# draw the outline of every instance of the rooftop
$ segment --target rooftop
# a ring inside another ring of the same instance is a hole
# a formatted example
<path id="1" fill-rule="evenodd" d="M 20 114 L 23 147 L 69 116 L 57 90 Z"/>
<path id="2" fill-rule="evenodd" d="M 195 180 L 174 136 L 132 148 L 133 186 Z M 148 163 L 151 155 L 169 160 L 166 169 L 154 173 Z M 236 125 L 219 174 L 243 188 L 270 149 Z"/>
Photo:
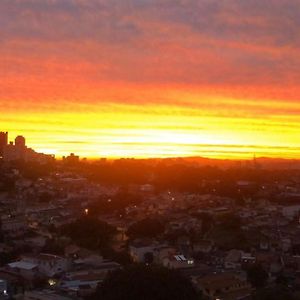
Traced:
<path id="1" fill-rule="evenodd" d="M 28 262 L 22 261 L 16 261 L 18 262 L 14 262 L 7 265 L 11 268 L 17 268 L 27 270 L 31 270 L 37 267 L 37 266 L 38 265 L 34 264 Z"/>

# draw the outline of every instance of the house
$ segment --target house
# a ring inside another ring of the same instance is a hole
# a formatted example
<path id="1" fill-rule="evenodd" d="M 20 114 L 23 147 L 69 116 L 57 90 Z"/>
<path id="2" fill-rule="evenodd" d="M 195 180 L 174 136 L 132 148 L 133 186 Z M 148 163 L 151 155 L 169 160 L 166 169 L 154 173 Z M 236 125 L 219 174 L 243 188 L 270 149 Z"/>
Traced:
<path id="1" fill-rule="evenodd" d="M 190 258 L 187 258 L 183 255 L 179 254 L 177 255 L 170 255 L 162 259 L 163 266 L 164 266 L 170 269 L 179 269 L 190 268 L 194 267 L 195 261 L 194 263 L 194 259 Z"/>
<path id="2" fill-rule="evenodd" d="M 89 265 L 98 266 L 103 264 L 103 257 L 96 254 L 92 254 L 92 255 L 84 257 L 85 258 L 79 258 L 75 260 L 74 261 L 75 264 L 84 264 Z"/>
<path id="3" fill-rule="evenodd" d="M 156 244 L 149 240 L 135 240 L 129 247 L 129 253 L 134 262 L 138 263 L 145 262 L 145 254 L 148 253 L 153 253 L 154 249 L 158 246 Z"/>
<path id="4" fill-rule="evenodd" d="M 157 247 L 156 247 L 153 252 L 154 260 L 155 263 L 158 264 L 163 264 L 163 259 L 168 256 L 173 254 L 173 255 L 177 253 L 178 251 L 176 248 L 164 245 L 162 245 Z"/>
<path id="5" fill-rule="evenodd" d="M 36 248 L 43 248 L 45 246 L 47 239 L 47 238 L 41 235 L 37 234 L 35 236 L 26 238 L 24 240 L 25 243 L 30 246 L 34 246 Z"/>
<path id="6" fill-rule="evenodd" d="M 197 288 L 200 289 L 204 296 L 205 296 L 209 299 L 213 300 L 217 299 L 222 300 L 237 300 L 247 296 L 251 295 L 251 287 L 250 283 L 245 280 L 243 280 L 234 274 L 232 273 L 221 273 L 217 274 L 209 275 L 203 277 L 194 278 L 193 281 Z"/>
<path id="7" fill-rule="evenodd" d="M 291 206 L 286 206 L 282 208 L 282 214 L 284 217 L 290 219 L 288 220 L 292 220 L 299 215 L 300 209 L 300 205 L 289 205 Z"/>
<path id="8" fill-rule="evenodd" d="M 241 260 L 242 254 L 243 252 L 239 250 L 233 249 L 234 250 L 230 250 L 225 258 L 224 265 L 225 269 L 236 269 L 241 267 Z"/>
<path id="9" fill-rule="evenodd" d="M 6 266 L 6 270 L 13 273 L 20 275 L 23 278 L 29 281 L 31 281 L 35 279 L 38 275 L 39 271 L 38 269 L 38 265 L 34 263 L 22 261 L 18 261 L 10 263 Z"/>
<path id="10" fill-rule="evenodd" d="M 193 243 L 192 249 L 193 247 L 193 252 L 198 253 L 196 252 L 209 253 L 213 250 L 214 244 L 214 242 L 210 240 L 200 240 L 200 241 Z"/>
<path id="11" fill-rule="evenodd" d="M 265 251 L 269 250 L 269 245 L 270 247 L 269 242 L 269 240 L 267 238 L 263 237 L 262 237 L 260 241 L 260 242 L 259 246 L 260 250 L 267 250 Z"/>
<path id="12" fill-rule="evenodd" d="M 24 217 L 21 216 L 19 217 L 20 216 L 16 217 L 2 218 L 1 223 L 2 221 L 2 231 L 7 234 L 11 236 L 17 236 L 21 235 L 25 233 L 28 227 Z"/>
<path id="13" fill-rule="evenodd" d="M 64 253 L 66 257 L 75 258 L 79 257 L 79 254 L 83 248 L 80 247 L 76 245 L 72 244 L 68 245 L 67 245 L 64 250 Z M 90 254 L 90 251 L 89 250 L 85 250 L 88 251 Z"/>
<path id="14" fill-rule="evenodd" d="M 252 265 L 256 263 L 256 257 L 250 253 L 247 253 L 243 252 L 241 258 L 241 263 L 243 267 L 251 266 Z"/>
<path id="15" fill-rule="evenodd" d="M 13 251 L 13 247 L 12 246 L 8 246 L 8 245 L 4 243 L 0 243 L 0 256 L 2 252 L 3 253 L 11 253 Z"/>
<path id="16" fill-rule="evenodd" d="M 78 276 L 78 278 L 73 280 L 62 280 L 57 288 L 61 291 L 71 296 L 82 296 L 86 297 L 92 294 L 96 291 L 97 286 L 104 280 L 100 278 L 99 277 L 99 276 L 92 274 L 91 274 L 86 275 Z"/>
<path id="17" fill-rule="evenodd" d="M 182 221 L 177 220 L 176 221 L 172 221 L 168 223 L 167 230 L 168 231 L 175 231 L 180 229 L 183 228 L 184 222 L 185 221 L 180 220 Z"/>
<path id="18" fill-rule="evenodd" d="M 5 267 L 0 270 L 0 299 L 2 299 L 1 296 L 6 296 L 7 293 L 10 298 L 17 295 L 22 294 L 23 294 L 25 283 L 25 281 L 20 274 L 18 274 L 12 270 L 11 270 L 7 267 Z"/>
<path id="19" fill-rule="evenodd" d="M 93 267 L 95 268 L 83 266 L 83 269 L 78 270 L 67 273 L 58 284 L 57 288 L 62 291 L 66 292 L 71 295 L 81 296 L 86 297 L 95 292 L 97 287 L 106 277 L 109 273 L 122 267 L 117 263 L 110 261 L 105 261 L 100 265 Z"/>
<path id="20" fill-rule="evenodd" d="M 60 256 L 49 254 L 40 254 L 38 255 L 26 255 L 22 256 L 22 261 L 28 263 L 30 263 L 37 266 L 39 272 L 46 276 L 51 277 L 62 272 L 69 270 L 70 266 L 70 260 L 66 258 Z"/>
<path id="21" fill-rule="evenodd" d="M 256 262 L 262 265 L 264 269 L 268 272 L 273 274 L 277 274 L 281 271 L 283 267 L 283 263 L 280 255 L 272 253 L 261 252 L 257 252 L 259 253 L 256 253 Z"/>
<path id="22" fill-rule="evenodd" d="M 9 294 L 8 296 L 8 282 L 6 280 L 2 279 L 0 279 L 0 299 L 4 299 L 8 298 Z"/>
<path id="23" fill-rule="evenodd" d="M 96 276 L 99 280 L 99 278 L 102 279 L 106 277 L 108 273 L 121 268 L 121 265 L 115 262 L 111 261 L 103 261 L 101 265 L 95 266 L 91 266 L 83 265 L 80 267 L 76 268 L 76 270 L 66 273 L 63 278 L 65 280 L 76 280 L 81 276 L 91 275 Z"/>
<path id="24" fill-rule="evenodd" d="M 97 253 L 87 249 L 79 247 L 79 246 L 72 244 L 67 246 L 66 246 L 64 250 L 65 256 L 71 259 L 74 263 L 79 264 L 85 263 L 86 264 L 91 264 L 95 265 L 102 264 L 103 260 L 103 257 L 98 255 Z"/>
<path id="25" fill-rule="evenodd" d="M 283 252 L 287 252 L 291 249 L 292 245 L 292 243 L 291 239 L 287 238 L 282 238 L 280 241 L 280 245 Z"/>
<path id="26" fill-rule="evenodd" d="M 47 289 L 45 290 L 39 290 L 25 291 L 23 300 L 70 300 L 75 299 L 65 295 L 64 295 L 56 291 Z"/>

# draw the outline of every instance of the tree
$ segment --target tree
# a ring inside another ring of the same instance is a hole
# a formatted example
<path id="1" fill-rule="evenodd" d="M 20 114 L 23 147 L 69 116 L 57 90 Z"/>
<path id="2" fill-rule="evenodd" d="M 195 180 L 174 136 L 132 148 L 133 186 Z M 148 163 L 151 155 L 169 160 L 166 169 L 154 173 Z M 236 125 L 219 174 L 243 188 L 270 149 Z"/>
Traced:
<path id="1" fill-rule="evenodd" d="M 125 208 L 129 206 L 137 205 L 142 202 L 142 198 L 136 194 L 130 193 L 127 191 L 122 190 L 112 197 L 104 195 L 101 195 L 96 203 L 92 204 L 89 208 L 90 214 L 95 216 L 99 216 L 100 214 L 113 213 L 123 214 L 124 215 Z"/>
<path id="2" fill-rule="evenodd" d="M 14 251 L 9 253 L 5 252 L 0 252 L 0 267 L 4 266 L 9 263 L 17 259 L 18 257 Z"/>
<path id="3" fill-rule="evenodd" d="M 11 177 L 1 174 L 0 183 L 0 191 L 6 192 L 10 191 L 14 191 L 15 187 L 15 179 Z"/>
<path id="4" fill-rule="evenodd" d="M 228 213 L 219 217 L 220 224 L 223 229 L 230 230 L 239 230 L 242 224 L 241 225 L 241 220 L 239 216 L 232 213 Z"/>
<path id="5" fill-rule="evenodd" d="M 86 216 L 77 220 L 70 224 L 65 225 L 61 229 L 61 233 L 72 238 L 77 244 L 83 247 L 93 250 L 100 250 L 108 247 L 112 239 L 116 232 L 116 229 L 112 226 L 93 217 Z"/>
<path id="6" fill-rule="evenodd" d="M 58 240 L 51 239 L 47 239 L 45 244 L 42 250 L 43 253 L 48 253 L 56 255 L 63 255 L 64 253 L 64 246 L 57 241 Z"/>
<path id="7" fill-rule="evenodd" d="M 267 288 L 260 290 L 254 295 L 253 299 L 256 300 L 298 300 L 300 299 L 299 296 L 296 296 L 291 293 L 288 289 L 282 286 L 278 285 L 276 286 L 271 288 Z"/>
<path id="8" fill-rule="evenodd" d="M 104 300 L 154 300 L 192 300 L 201 299 L 190 281 L 179 273 L 178 272 L 169 270 L 165 268 L 154 266 L 132 265 L 124 269 L 118 270 L 110 274 L 100 287 L 97 290 L 93 298 L 95 300 L 99 299 Z"/>
<path id="9" fill-rule="evenodd" d="M 148 252 L 144 254 L 144 260 L 146 264 L 152 264 L 154 260 L 154 257 L 152 252 Z"/>
<path id="10" fill-rule="evenodd" d="M 109 251 L 108 255 L 107 253 L 107 258 L 120 264 L 123 266 L 125 266 L 129 265 L 133 263 L 133 261 L 130 255 L 127 251 L 124 250 L 120 252 L 118 251 L 113 250 L 115 249 L 110 248 Z"/>
<path id="11" fill-rule="evenodd" d="M 283 274 L 279 274 L 276 279 L 276 284 L 283 286 L 287 286 L 289 282 L 289 279 Z"/>
<path id="12" fill-rule="evenodd" d="M 146 237 L 149 238 L 153 238 L 158 236 L 164 232 L 165 226 L 163 222 L 159 220 L 156 219 L 146 218 L 131 225 L 128 229 L 127 235 L 131 238 L 133 239 L 138 238 L 142 238 Z"/>
<path id="13" fill-rule="evenodd" d="M 202 221 L 202 234 L 206 234 L 212 227 L 214 223 L 214 220 L 212 215 L 208 213 L 194 213 L 193 216 Z"/>
<path id="14" fill-rule="evenodd" d="M 248 279 L 254 287 L 259 288 L 261 288 L 265 286 L 267 282 L 268 278 L 268 274 L 263 268 L 260 264 L 256 264 L 252 266 L 247 270 L 247 275 Z"/>

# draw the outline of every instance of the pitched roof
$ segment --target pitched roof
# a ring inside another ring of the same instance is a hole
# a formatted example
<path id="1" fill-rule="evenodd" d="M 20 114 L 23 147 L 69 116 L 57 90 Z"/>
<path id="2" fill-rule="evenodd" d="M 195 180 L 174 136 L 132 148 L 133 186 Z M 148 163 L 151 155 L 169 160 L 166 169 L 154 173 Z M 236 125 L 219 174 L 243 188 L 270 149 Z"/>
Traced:
<path id="1" fill-rule="evenodd" d="M 7 265 L 12 268 L 17 268 L 27 270 L 31 270 L 37 267 L 37 266 L 38 265 L 34 264 L 28 262 L 22 261 L 16 261 L 18 262 L 14 262 Z"/>

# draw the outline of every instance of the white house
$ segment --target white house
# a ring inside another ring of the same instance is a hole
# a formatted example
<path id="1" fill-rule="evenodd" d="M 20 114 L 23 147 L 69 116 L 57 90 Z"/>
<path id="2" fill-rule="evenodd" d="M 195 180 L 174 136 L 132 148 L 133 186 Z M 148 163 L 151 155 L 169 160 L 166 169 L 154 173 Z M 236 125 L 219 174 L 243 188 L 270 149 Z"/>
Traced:
<path id="1" fill-rule="evenodd" d="M 153 244 L 155 243 L 150 243 L 142 241 L 135 241 L 130 245 L 129 249 L 129 253 L 134 262 L 139 263 L 141 263 L 145 261 L 145 254 L 148 253 L 153 253 L 153 252 L 157 245 Z"/>
<path id="2" fill-rule="evenodd" d="M 194 260 L 191 258 L 187 258 L 183 255 L 180 254 L 176 255 L 172 255 L 168 256 L 163 259 L 163 265 L 168 268 L 171 269 L 176 269 L 189 268 L 194 267 Z"/>
<path id="3" fill-rule="evenodd" d="M 28 280 L 33 280 L 38 274 L 38 266 L 37 264 L 23 261 L 18 261 L 10 263 L 9 263 L 6 268 L 11 271 L 18 274 L 24 278 Z"/>

